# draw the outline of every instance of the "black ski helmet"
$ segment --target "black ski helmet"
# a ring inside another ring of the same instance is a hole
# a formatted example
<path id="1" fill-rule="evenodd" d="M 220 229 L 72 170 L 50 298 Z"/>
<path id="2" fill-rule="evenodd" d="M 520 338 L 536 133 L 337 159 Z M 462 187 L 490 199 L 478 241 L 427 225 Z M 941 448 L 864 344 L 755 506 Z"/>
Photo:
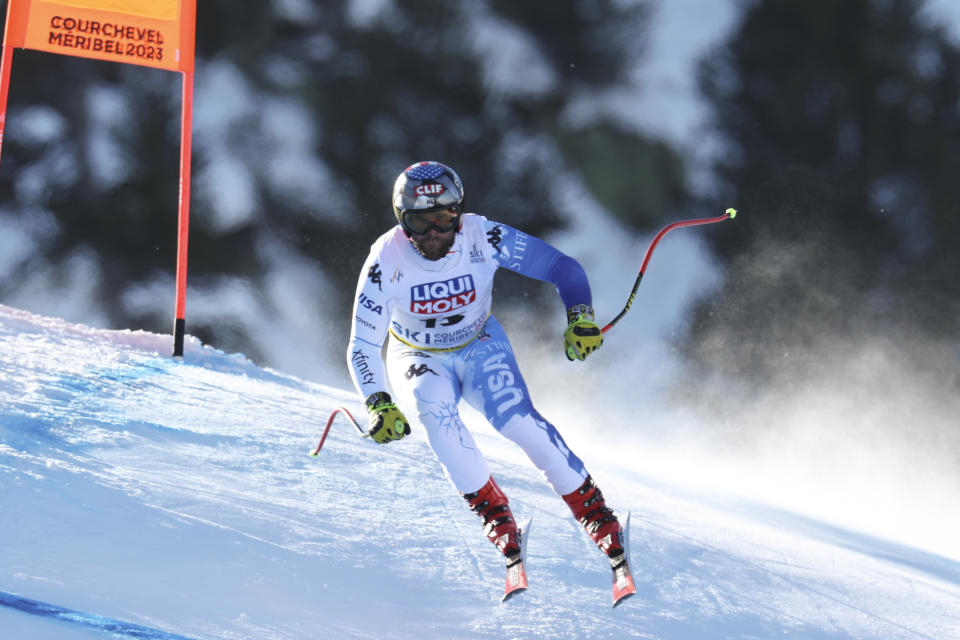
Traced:
<path id="1" fill-rule="evenodd" d="M 433 161 L 425 161 L 412 164 L 399 175 L 394 185 L 392 202 L 396 220 L 403 226 L 402 216 L 405 211 L 426 211 L 444 209 L 451 209 L 461 214 L 463 210 L 464 192 L 460 178 L 453 169 L 441 163 Z"/>

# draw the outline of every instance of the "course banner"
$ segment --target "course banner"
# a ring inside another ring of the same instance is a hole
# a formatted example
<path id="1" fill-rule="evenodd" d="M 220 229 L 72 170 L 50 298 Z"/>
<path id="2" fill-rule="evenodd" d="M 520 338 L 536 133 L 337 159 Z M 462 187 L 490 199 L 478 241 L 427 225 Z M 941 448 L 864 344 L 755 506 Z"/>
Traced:
<path id="1" fill-rule="evenodd" d="M 140 65 L 177 71 L 193 71 L 195 16 L 195 0 L 11 0 L 5 45 L 67 55 Z"/>

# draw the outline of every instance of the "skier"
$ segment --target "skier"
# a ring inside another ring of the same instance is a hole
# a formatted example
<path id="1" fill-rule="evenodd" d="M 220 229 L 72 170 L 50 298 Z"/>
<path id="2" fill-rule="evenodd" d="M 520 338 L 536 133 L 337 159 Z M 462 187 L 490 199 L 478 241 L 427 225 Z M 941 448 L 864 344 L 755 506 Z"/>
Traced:
<path id="1" fill-rule="evenodd" d="M 535 410 L 504 329 L 490 313 L 494 273 L 500 267 L 555 285 L 568 312 L 563 344 L 569 360 L 582 360 L 602 346 L 603 336 L 594 319 L 590 286 L 580 263 L 544 242 L 507 225 L 463 211 L 464 191 L 458 174 L 444 164 L 430 161 L 413 164 L 400 174 L 393 188 L 393 208 L 398 224 L 373 243 L 358 282 L 347 358 L 352 379 L 369 413 L 371 438 L 384 444 L 411 434 L 410 423 L 397 405 L 414 412 L 449 479 L 481 519 L 486 535 L 503 555 L 508 567 L 522 561 L 521 535 L 506 496 L 495 481 L 484 458 L 461 419 L 457 406 L 461 397 L 483 414 L 496 430 L 520 446 L 570 508 L 595 543 L 606 554 L 615 573 L 626 562 L 622 527 L 579 458 L 569 449 L 555 427 Z M 390 341 L 383 358 L 381 349 L 389 333 Z"/>

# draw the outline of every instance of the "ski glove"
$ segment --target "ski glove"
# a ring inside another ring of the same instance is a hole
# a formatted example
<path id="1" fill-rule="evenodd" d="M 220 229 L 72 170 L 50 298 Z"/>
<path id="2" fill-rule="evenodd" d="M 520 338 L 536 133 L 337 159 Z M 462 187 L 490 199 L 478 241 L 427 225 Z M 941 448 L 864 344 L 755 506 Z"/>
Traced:
<path id="1" fill-rule="evenodd" d="M 583 360 L 591 353 L 599 349 L 603 342 L 602 332 L 597 324 L 593 321 L 594 313 L 592 306 L 580 304 L 570 307 L 567 311 L 568 326 L 564 333 L 564 345 L 568 360 Z"/>
<path id="2" fill-rule="evenodd" d="M 388 393 L 384 392 L 377 392 L 367 398 L 365 404 L 369 414 L 369 423 L 370 427 L 368 433 L 375 442 L 384 444 L 394 440 L 398 440 L 411 433 L 411 429 L 407 420 L 392 401 Z"/>

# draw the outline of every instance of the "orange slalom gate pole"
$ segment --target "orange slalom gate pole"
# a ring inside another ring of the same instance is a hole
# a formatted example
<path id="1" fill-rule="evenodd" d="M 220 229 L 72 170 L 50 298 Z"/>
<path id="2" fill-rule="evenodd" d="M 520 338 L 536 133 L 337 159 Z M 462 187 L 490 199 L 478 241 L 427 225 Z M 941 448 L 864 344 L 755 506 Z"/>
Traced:
<path id="1" fill-rule="evenodd" d="M 176 305 L 175 312 L 173 357 L 183 357 L 185 329 L 185 309 L 188 262 L 188 249 L 192 136 L 193 84 L 194 71 L 183 71 L 180 172 L 179 208 L 178 213 L 178 238 L 176 280 Z"/>
<path id="2" fill-rule="evenodd" d="M 2 63 L 0 61 L 0 155 L 2 155 L 2 147 L 5 130 L 5 124 L 14 49 L 18 46 L 23 46 L 23 38 L 22 34 L 25 28 L 26 14 L 21 6 L 13 0 L 8 0 L 6 19 L 3 35 Z"/>
<path id="3" fill-rule="evenodd" d="M 2 151 L 3 139 L 5 128 L 5 121 L 9 90 L 9 84 L 11 71 L 13 51 L 13 47 L 4 45 L 2 52 L 2 62 L 0 62 L 0 157 L 2 157 Z"/>
<path id="4" fill-rule="evenodd" d="M 176 293 L 173 356 L 182 356 L 185 331 L 185 310 L 189 219 L 193 97 L 196 20 L 196 0 L 8 0 L 0 78 L 0 153 L 2 146 L 13 53 L 13 48 L 26 48 L 58 54 L 140 65 L 183 73 Z M 95 32 L 90 25 L 99 25 Z"/>

